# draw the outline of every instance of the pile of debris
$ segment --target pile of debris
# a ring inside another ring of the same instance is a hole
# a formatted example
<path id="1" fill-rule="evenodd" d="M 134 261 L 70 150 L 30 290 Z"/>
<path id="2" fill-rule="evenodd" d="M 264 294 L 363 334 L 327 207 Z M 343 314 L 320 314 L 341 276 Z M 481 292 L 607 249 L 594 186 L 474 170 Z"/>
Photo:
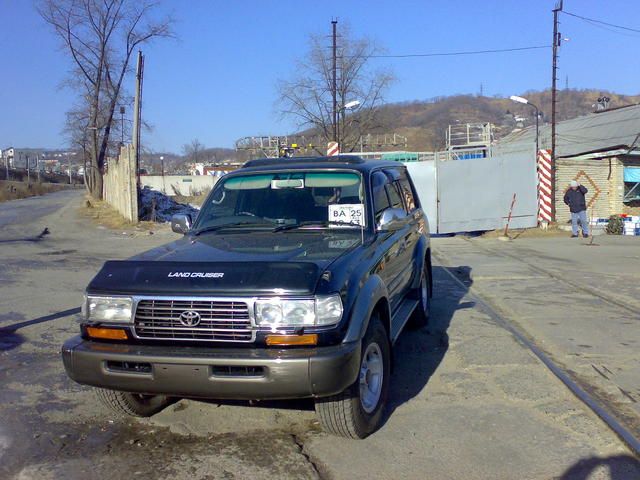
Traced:
<path id="1" fill-rule="evenodd" d="M 139 219 L 142 221 L 149 221 L 161 223 L 170 221 L 172 216 L 176 214 L 188 214 L 195 218 L 199 210 L 190 205 L 182 204 L 175 201 L 170 197 L 160 192 L 150 189 L 147 185 L 140 191 L 139 200 Z"/>

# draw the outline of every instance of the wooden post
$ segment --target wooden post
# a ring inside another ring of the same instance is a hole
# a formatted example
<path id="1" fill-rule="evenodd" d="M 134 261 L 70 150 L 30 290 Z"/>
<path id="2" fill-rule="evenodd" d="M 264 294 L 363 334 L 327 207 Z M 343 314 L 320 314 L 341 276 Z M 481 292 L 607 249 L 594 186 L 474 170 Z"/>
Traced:
<path id="1" fill-rule="evenodd" d="M 516 193 L 514 193 L 513 196 L 508 216 L 507 222 L 505 227 L 504 236 L 506 237 L 508 236 L 508 232 L 509 226 L 512 216 L 512 214 L 516 199 Z"/>

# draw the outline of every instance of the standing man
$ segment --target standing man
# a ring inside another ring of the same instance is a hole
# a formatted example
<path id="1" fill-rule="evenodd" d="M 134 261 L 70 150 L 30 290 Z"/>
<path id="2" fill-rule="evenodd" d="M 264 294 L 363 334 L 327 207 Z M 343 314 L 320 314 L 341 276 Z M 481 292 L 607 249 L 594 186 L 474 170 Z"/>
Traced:
<path id="1" fill-rule="evenodd" d="M 589 230 L 586 212 L 586 204 L 585 195 L 588 191 L 587 188 L 581 185 L 576 180 L 570 181 L 570 187 L 566 192 L 564 196 L 564 203 L 568 205 L 571 213 L 572 229 L 572 238 L 578 237 L 578 223 L 579 221 L 582 229 L 583 238 L 587 238 L 589 235 Z"/>

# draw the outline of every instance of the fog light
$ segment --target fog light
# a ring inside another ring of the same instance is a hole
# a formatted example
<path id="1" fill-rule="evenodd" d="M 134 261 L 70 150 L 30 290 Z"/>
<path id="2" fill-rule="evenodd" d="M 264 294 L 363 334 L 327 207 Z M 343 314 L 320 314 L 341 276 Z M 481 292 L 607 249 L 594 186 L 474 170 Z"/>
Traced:
<path id="1" fill-rule="evenodd" d="M 128 338 L 126 331 L 122 329 L 111 328 L 107 328 L 87 327 L 86 331 L 89 336 L 93 338 L 109 339 L 116 340 L 127 340 Z"/>
<path id="2" fill-rule="evenodd" d="M 266 340 L 266 345 L 277 346 L 302 346 L 317 345 L 318 338 L 318 334 L 305 334 L 303 335 L 267 335 Z"/>

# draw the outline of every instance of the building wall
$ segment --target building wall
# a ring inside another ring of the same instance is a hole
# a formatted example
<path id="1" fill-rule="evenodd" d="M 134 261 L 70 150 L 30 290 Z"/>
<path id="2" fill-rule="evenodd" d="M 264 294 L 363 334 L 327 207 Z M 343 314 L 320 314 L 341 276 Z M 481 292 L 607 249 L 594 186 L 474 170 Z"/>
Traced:
<path id="1" fill-rule="evenodd" d="M 622 167 L 629 166 L 640 167 L 640 159 L 636 158 L 626 157 L 621 158 L 620 175 L 620 198 L 622 198 L 624 193 L 624 188 Z M 624 203 L 622 208 L 622 212 L 631 215 L 640 215 L 640 201 L 634 201 L 632 202 Z"/>
<path id="2" fill-rule="evenodd" d="M 623 191 L 618 187 L 623 186 L 623 170 L 620 160 L 616 157 L 597 159 L 558 159 L 556 167 L 556 219 L 558 223 L 563 224 L 570 220 L 569 208 L 564 203 L 563 198 L 571 180 L 576 180 L 589 190 L 586 196 L 587 204 L 587 214 L 593 217 L 607 217 L 613 214 L 624 212 L 622 203 Z"/>

